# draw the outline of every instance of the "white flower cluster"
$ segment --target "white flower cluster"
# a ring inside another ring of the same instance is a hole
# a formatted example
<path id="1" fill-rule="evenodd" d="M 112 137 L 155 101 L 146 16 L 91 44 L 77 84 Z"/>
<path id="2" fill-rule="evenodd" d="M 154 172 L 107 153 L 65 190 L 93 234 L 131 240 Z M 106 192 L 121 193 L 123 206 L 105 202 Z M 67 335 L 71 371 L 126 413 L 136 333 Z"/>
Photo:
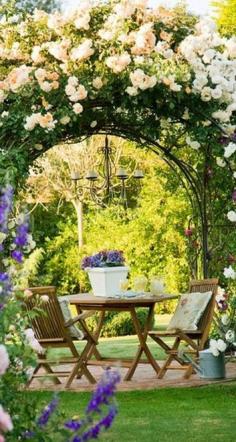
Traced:
<path id="1" fill-rule="evenodd" d="M 131 62 L 131 58 L 127 51 L 123 53 L 124 54 L 111 56 L 106 59 L 106 65 L 116 74 L 118 74 L 122 72 Z"/>
<path id="2" fill-rule="evenodd" d="M 218 100 L 227 104 L 226 110 L 218 110 L 211 115 L 222 123 L 228 123 L 232 114 L 236 109 L 236 83 L 235 79 L 236 65 L 236 48 L 235 38 L 228 40 L 220 36 L 216 31 L 216 26 L 214 22 L 209 19 L 202 19 L 196 26 L 196 34 L 188 36 L 180 45 L 180 51 L 189 63 L 195 73 L 195 78 L 193 82 L 193 92 L 200 94 L 203 101 Z M 224 48 L 224 51 L 219 50 L 220 46 Z"/>
<path id="3" fill-rule="evenodd" d="M 137 95 L 138 93 L 138 89 L 142 90 L 143 91 L 147 89 L 152 88 L 156 85 L 157 81 L 157 79 L 155 75 L 152 76 L 146 75 L 142 69 L 136 69 L 136 70 L 130 73 L 130 78 L 132 85 L 132 87 L 127 87 L 126 92 L 130 95 Z"/>
<path id="4" fill-rule="evenodd" d="M 230 267 L 224 269 L 224 275 L 227 279 L 231 279 L 235 280 L 236 278 L 236 273 L 234 269 L 233 270 L 232 266 L 228 266 Z"/>
<path id="5" fill-rule="evenodd" d="M 69 98 L 70 101 L 75 102 L 86 99 L 88 94 L 87 90 L 85 88 L 82 84 L 79 84 L 79 81 L 77 77 L 73 76 L 72 76 L 68 78 L 68 81 L 65 90 L 66 94 Z"/>
<path id="6" fill-rule="evenodd" d="M 59 76 L 56 71 L 52 72 L 47 72 L 46 69 L 40 68 L 39 68 L 35 70 L 34 75 L 38 82 L 40 87 L 44 92 L 48 93 L 52 90 L 55 90 L 59 88 L 59 83 L 58 78 L 59 80 Z"/>
<path id="7" fill-rule="evenodd" d="M 211 339 L 210 342 L 209 349 L 214 356 L 216 357 L 220 355 L 220 353 L 222 353 L 226 350 L 227 346 L 227 345 L 222 339 L 214 340 L 216 339 Z"/>
<path id="8" fill-rule="evenodd" d="M 71 50 L 70 57 L 72 61 L 81 62 L 89 58 L 93 55 L 95 51 L 93 47 L 93 41 L 90 39 L 85 39 L 79 46 L 75 47 Z"/>
<path id="9" fill-rule="evenodd" d="M 46 129 L 49 131 L 54 129 L 57 122 L 57 121 L 53 119 L 53 115 L 49 112 L 47 112 L 44 116 L 40 113 L 34 113 L 26 118 L 26 122 L 24 126 L 25 130 L 30 131 L 34 130 L 38 124 L 41 128 Z"/>

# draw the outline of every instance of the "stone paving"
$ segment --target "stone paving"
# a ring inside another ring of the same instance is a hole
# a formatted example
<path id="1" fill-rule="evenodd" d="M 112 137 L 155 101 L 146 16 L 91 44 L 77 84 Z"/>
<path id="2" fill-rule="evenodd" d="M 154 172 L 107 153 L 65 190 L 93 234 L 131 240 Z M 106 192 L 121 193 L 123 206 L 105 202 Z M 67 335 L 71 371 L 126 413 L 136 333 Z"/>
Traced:
<path id="1" fill-rule="evenodd" d="M 231 362 L 226 365 L 226 379 L 214 380 L 205 380 L 199 378 L 198 374 L 191 375 L 191 378 L 187 380 L 183 379 L 183 371 L 179 370 L 169 370 L 163 379 L 157 379 L 157 377 L 151 366 L 147 364 L 140 364 L 137 368 L 132 380 L 130 381 L 122 381 L 119 385 L 118 390 L 121 391 L 147 390 L 163 388 L 200 387 L 205 385 L 235 381 L 236 379 L 236 363 Z M 62 383 L 61 385 L 57 385 L 53 384 L 52 379 L 35 379 L 30 385 L 29 390 L 37 390 L 60 391 L 65 390 L 63 378 L 61 379 Z M 80 379 L 75 379 L 68 390 L 71 391 L 93 391 L 95 386 L 90 384 L 84 376 Z M 94 376 L 96 380 L 100 380 L 104 369 L 100 366 L 93 366 L 89 366 L 89 369 Z M 63 365 L 54 370 L 59 371 L 69 368 L 70 370 L 70 366 Z M 120 368 L 122 379 L 126 372 L 127 368 Z"/>

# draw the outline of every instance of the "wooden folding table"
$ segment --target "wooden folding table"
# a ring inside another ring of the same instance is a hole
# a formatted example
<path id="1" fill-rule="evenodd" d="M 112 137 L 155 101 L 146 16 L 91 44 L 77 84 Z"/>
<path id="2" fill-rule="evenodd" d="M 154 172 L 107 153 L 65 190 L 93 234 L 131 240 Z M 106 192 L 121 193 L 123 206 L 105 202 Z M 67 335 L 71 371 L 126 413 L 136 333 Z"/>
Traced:
<path id="1" fill-rule="evenodd" d="M 88 362 L 99 365 L 113 365 L 119 362 L 123 366 L 128 368 L 128 371 L 125 376 L 124 380 L 131 380 L 139 363 L 147 363 L 151 364 L 156 373 L 159 373 L 160 367 L 156 361 L 147 345 L 148 332 L 152 327 L 155 305 L 157 303 L 177 298 L 177 295 L 166 295 L 154 296 L 147 294 L 143 296 L 118 298 L 98 297 L 91 294 L 79 294 L 75 295 L 70 295 L 66 297 L 70 303 L 76 307 L 78 314 L 84 311 L 91 310 L 100 312 L 99 319 L 96 330 L 92 334 L 95 339 L 99 344 L 99 339 L 102 329 L 106 312 L 112 311 L 121 312 L 127 311 L 130 313 L 139 342 L 139 345 L 134 359 L 106 358 L 102 357 L 96 346 L 90 348 L 89 353 L 86 357 L 86 362 L 93 355 L 95 354 L 96 360 Z M 148 309 L 147 319 L 143 329 L 140 324 L 136 310 L 138 307 L 143 307 Z M 85 332 L 91 333 L 88 328 L 85 320 L 83 326 Z M 141 359 L 143 352 L 147 358 L 145 360 Z"/>

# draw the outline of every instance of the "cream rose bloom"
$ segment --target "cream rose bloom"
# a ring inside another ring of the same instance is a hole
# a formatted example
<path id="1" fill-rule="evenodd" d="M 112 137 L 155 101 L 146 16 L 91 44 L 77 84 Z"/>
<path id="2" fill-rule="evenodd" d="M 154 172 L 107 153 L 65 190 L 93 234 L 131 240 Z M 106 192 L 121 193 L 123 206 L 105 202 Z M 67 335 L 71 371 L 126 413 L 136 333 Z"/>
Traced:
<path id="1" fill-rule="evenodd" d="M 75 103 L 73 106 L 73 110 L 75 114 L 79 114 L 83 112 L 83 106 L 79 103 Z"/>
<path id="2" fill-rule="evenodd" d="M 123 53 L 124 54 L 112 56 L 107 58 L 106 60 L 106 64 L 113 72 L 117 74 L 122 72 L 131 62 L 131 58 L 127 51 Z"/>
<path id="3" fill-rule="evenodd" d="M 71 51 L 71 57 L 72 61 L 77 61 L 79 62 L 85 60 L 89 58 L 93 55 L 95 51 L 93 47 L 93 42 L 91 39 L 87 39 L 77 47 L 73 48 Z"/>
<path id="4" fill-rule="evenodd" d="M 92 83 L 94 88 L 99 90 L 100 89 L 102 88 L 103 84 L 102 78 L 100 77 L 96 77 L 93 81 Z"/>

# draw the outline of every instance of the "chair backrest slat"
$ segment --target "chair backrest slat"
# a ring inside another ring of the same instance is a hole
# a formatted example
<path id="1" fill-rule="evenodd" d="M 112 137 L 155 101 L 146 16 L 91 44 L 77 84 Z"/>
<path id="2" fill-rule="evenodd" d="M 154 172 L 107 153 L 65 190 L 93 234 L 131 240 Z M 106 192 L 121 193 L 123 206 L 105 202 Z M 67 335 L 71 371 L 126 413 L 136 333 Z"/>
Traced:
<path id="1" fill-rule="evenodd" d="M 40 287 L 28 288 L 34 294 L 29 298 L 27 299 L 26 304 L 27 310 L 32 310 L 36 305 L 36 296 L 48 296 L 48 301 L 41 304 L 40 308 L 43 310 L 43 314 L 39 314 L 36 318 L 32 319 L 31 323 L 36 337 L 39 341 L 42 339 L 65 339 L 65 334 L 64 319 L 61 310 L 57 297 L 56 292 L 56 288 L 52 286 L 48 287 Z"/>
<path id="2" fill-rule="evenodd" d="M 212 296 L 206 308 L 198 325 L 198 329 L 203 333 L 201 338 L 203 346 L 208 337 L 214 313 L 216 300 L 215 299 L 217 294 L 218 288 L 218 282 L 219 282 L 217 278 L 211 278 L 213 279 L 197 280 L 191 280 L 189 289 L 190 293 L 198 292 L 202 293 L 210 291 L 212 292 Z"/>

